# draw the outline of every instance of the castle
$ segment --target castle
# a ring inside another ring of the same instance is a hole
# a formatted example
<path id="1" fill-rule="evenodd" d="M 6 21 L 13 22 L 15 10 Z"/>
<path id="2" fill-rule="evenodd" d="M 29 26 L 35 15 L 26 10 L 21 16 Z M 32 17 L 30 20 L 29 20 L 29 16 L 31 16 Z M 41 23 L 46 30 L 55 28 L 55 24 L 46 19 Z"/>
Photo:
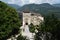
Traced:
<path id="1" fill-rule="evenodd" d="M 20 13 L 21 15 L 19 16 L 22 16 L 22 26 L 20 27 L 21 31 L 21 33 L 22 35 L 27 37 L 27 39 L 32 40 L 34 40 L 34 37 L 35 33 L 31 33 L 29 29 L 29 25 L 32 23 L 34 25 L 38 25 L 44 21 L 44 16 L 43 18 L 41 14 L 28 11 L 24 11 Z M 34 30 L 37 32 L 38 32 L 36 29 Z"/>
<path id="2" fill-rule="evenodd" d="M 22 13 L 23 18 L 22 16 L 23 25 L 22 23 L 23 27 L 25 25 L 30 25 L 32 23 L 34 25 L 38 25 L 42 22 L 44 21 L 44 16 L 43 18 L 41 14 L 32 12 L 25 11 L 23 12 Z"/>

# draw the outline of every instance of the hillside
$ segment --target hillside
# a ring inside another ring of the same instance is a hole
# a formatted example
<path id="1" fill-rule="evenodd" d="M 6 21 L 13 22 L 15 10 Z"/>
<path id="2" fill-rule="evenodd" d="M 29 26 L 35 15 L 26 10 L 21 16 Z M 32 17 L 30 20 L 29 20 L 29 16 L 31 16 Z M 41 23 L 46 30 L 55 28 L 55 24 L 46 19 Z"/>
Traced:
<path id="1" fill-rule="evenodd" d="M 60 7 L 60 4 L 53 4 L 53 6 Z"/>
<path id="2" fill-rule="evenodd" d="M 19 7 L 20 9 L 20 6 L 15 4 L 7 4 L 10 6 L 16 9 L 16 11 Z"/>
<path id="3" fill-rule="evenodd" d="M 49 15 L 53 13 L 59 18 L 60 18 L 60 8 L 58 7 L 53 6 L 47 3 L 42 3 L 44 4 L 28 4 L 23 6 L 18 9 L 20 11 L 27 10 L 25 9 L 35 12 L 37 12 L 43 15 L 44 16 Z"/>

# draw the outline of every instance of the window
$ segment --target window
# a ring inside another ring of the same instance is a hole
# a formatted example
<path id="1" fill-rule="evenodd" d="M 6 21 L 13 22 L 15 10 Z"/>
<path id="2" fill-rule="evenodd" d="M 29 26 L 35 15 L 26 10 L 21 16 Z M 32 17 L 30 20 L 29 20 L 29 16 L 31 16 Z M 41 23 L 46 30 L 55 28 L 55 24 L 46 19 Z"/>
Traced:
<path id="1" fill-rule="evenodd" d="M 31 16 L 34 16 L 34 14 L 31 14 Z"/>
<path id="2" fill-rule="evenodd" d="M 25 24 L 28 25 L 28 23 Z"/>

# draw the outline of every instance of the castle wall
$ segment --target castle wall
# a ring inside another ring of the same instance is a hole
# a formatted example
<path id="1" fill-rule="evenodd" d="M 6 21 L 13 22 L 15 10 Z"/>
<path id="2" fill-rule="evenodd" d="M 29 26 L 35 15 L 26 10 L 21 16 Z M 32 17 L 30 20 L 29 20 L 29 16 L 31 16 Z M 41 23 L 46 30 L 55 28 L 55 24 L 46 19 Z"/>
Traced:
<path id="1" fill-rule="evenodd" d="M 28 25 L 32 23 L 34 25 L 38 25 L 45 19 L 40 15 L 38 14 L 37 16 L 36 13 L 23 13 L 23 25 L 27 25 L 25 24 L 28 23 Z M 32 14 L 34 15 L 31 15 Z"/>

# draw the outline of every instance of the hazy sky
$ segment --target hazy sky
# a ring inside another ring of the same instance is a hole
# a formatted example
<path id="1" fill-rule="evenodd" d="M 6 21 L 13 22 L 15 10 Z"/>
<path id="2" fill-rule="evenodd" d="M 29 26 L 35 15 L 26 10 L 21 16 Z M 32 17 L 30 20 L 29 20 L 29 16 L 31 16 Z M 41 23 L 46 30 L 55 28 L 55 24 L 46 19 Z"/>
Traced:
<path id="1" fill-rule="evenodd" d="M 46 3 L 55 4 L 56 3 L 60 3 L 60 0 L 0 0 L 1 1 L 11 4 L 16 4 L 21 5 L 33 3 L 37 4 Z"/>

